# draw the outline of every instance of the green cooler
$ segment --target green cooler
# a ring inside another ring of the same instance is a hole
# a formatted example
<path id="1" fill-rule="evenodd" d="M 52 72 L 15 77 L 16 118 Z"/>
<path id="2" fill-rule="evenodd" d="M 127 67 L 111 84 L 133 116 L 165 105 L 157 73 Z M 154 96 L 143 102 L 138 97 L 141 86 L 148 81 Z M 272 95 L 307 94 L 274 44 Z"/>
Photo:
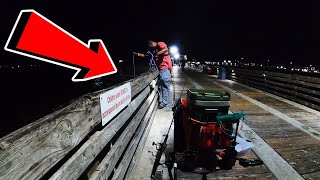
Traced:
<path id="1" fill-rule="evenodd" d="M 192 119 L 200 122 L 205 123 L 215 122 L 216 120 L 216 116 L 227 115 L 230 105 L 230 94 L 228 93 L 222 93 L 218 91 L 211 90 L 207 90 L 189 89 L 187 93 L 187 96 L 188 106 L 187 110 L 189 114 Z"/>

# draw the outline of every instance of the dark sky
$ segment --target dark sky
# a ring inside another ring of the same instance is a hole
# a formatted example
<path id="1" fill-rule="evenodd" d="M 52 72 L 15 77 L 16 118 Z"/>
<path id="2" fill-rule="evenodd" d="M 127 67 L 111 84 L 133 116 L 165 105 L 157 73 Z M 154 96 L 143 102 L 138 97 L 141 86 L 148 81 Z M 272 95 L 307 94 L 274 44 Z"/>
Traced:
<path id="1" fill-rule="evenodd" d="M 59 1 L 33 0 L 23 1 L 2 1 L 0 45 L 4 46 L 20 10 L 31 8 L 37 11 L 84 42 L 94 38 L 98 38 L 103 40 L 113 59 L 124 59 L 129 57 L 131 51 L 144 51 L 146 39 L 152 39 L 165 42 L 169 45 L 176 44 L 180 47 L 181 52 L 197 59 L 228 58 L 234 58 L 244 56 L 253 61 L 263 61 L 268 58 L 278 62 L 287 62 L 292 60 L 297 63 L 306 63 L 317 62 L 320 57 L 320 12 L 316 1 L 250 1 L 242 0 L 232 1 L 196 0 L 158 1 L 124 1 L 120 0 L 112 1 Z M 22 62 L 29 58 L 17 55 L 1 50 L 1 64 Z"/>

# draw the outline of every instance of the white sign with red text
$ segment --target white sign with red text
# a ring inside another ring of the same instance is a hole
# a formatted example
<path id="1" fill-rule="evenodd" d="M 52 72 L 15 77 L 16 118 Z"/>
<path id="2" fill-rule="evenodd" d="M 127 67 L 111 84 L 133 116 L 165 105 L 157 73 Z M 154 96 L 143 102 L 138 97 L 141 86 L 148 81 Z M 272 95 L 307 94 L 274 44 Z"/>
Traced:
<path id="1" fill-rule="evenodd" d="M 102 127 L 106 124 L 114 117 L 131 102 L 131 87 L 130 82 L 127 83 L 121 86 L 110 90 L 100 95 L 101 116 L 102 118 Z"/>

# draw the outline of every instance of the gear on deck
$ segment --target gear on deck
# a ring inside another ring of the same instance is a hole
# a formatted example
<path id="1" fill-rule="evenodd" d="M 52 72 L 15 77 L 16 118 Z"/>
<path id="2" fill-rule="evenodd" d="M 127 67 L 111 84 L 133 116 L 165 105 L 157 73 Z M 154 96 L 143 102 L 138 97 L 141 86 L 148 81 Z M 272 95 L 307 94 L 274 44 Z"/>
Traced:
<path id="1" fill-rule="evenodd" d="M 245 118 L 245 114 L 242 113 L 228 114 L 230 103 L 230 94 L 209 90 L 205 90 L 189 89 L 187 93 L 187 98 L 182 98 L 177 101 L 173 109 L 174 113 L 174 122 L 175 126 L 174 131 L 174 149 L 177 158 L 178 168 L 184 171 L 199 173 L 204 174 L 220 169 L 230 170 L 235 165 L 237 153 L 235 149 L 240 118 Z"/>

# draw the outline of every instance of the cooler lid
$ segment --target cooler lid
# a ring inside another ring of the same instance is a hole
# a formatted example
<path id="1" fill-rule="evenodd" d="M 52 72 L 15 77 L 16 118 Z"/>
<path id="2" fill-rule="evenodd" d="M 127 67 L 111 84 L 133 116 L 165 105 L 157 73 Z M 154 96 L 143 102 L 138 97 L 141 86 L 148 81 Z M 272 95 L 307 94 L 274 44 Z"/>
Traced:
<path id="1" fill-rule="evenodd" d="M 204 90 L 194 89 L 190 89 L 187 91 L 187 95 L 191 100 L 195 100 L 212 101 L 230 101 L 230 94 L 225 93 L 225 94 L 218 91 L 212 90 Z"/>

